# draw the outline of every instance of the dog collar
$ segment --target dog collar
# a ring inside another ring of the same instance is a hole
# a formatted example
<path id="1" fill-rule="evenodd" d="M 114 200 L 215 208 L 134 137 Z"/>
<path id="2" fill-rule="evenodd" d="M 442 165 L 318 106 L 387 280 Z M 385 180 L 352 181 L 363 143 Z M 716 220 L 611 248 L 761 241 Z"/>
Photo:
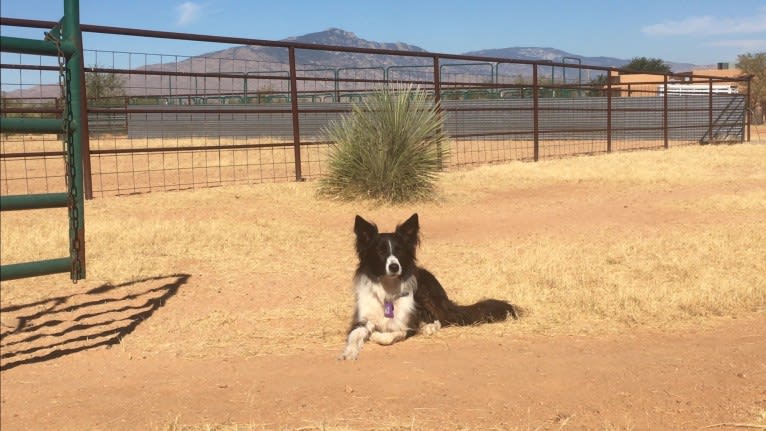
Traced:
<path id="1" fill-rule="evenodd" d="M 395 300 L 409 295 L 409 292 L 405 292 L 400 294 L 391 301 L 384 301 L 384 316 L 388 318 L 393 318 L 394 316 L 394 306 L 393 301 Z"/>
<path id="2" fill-rule="evenodd" d="M 384 301 L 384 316 L 388 318 L 393 318 L 394 316 L 394 306 L 393 302 L 388 301 Z"/>

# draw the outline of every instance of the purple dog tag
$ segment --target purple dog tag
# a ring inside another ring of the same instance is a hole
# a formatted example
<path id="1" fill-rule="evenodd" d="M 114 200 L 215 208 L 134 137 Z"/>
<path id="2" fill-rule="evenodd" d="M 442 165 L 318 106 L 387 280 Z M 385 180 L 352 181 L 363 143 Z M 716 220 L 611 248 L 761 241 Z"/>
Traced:
<path id="1" fill-rule="evenodd" d="M 384 316 L 388 318 L 393 318 L 394 316 L 394 306 L 392 302 L 388 301 L 384 302 Z"/>

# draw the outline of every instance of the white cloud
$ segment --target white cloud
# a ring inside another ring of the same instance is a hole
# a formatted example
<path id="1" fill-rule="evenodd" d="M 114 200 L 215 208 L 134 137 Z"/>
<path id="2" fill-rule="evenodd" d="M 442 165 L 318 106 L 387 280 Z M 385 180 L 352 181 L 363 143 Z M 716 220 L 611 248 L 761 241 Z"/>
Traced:
<path id="1" fill-rule="evenodd" d="M 666 21 L 661 23 L 648 25 L 642 27 L 641 31 L 645 34 L 652 36 L 665 36 L 698 35 L 702 36 L 732 34 L 745 34 L 766 32 L 766 7 L 762 7 L 752 15 L 748 16 L 731 18 L 709 16 L 693 16 L 681 20 L 671 21 Z"/>
<path id="2" fill-rule="evenodd" d="M 707 43 L 706 45 L 712 47 L 735 48 L 740 51 L 754 52 L 766 50 L 766 39 L 738 39 L 734 40 L 721 40 Z"/>
<path id="3" fill-rule="evenodd" d="M 190 1 L 187 1 L 175 7 L 178 14 L 176 24 L 181 27 L 189 25 L 196 21 L 200 18 L 203 7 L 201 4 Z"/>

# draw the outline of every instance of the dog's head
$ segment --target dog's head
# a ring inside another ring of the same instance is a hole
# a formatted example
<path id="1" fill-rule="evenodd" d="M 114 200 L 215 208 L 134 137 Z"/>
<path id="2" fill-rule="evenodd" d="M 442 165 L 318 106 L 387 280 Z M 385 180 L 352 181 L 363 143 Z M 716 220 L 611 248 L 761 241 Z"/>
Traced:
<path id="1" fill-rule="evenodd" d="M 356 235 L 356 249 L 360 262 L 360 268 L 375 276 L 400 277 L 405 278 L 409 276 L 415 268 L 416 254 L 416 249 L 419 243 L 419 230 L 418 215 L 414 214 L 408 219 L 397 227 L 393 233 L 379 233 L 376 225 L 369 222 L 357 215 L 355 221 L 354 231 Z"/>

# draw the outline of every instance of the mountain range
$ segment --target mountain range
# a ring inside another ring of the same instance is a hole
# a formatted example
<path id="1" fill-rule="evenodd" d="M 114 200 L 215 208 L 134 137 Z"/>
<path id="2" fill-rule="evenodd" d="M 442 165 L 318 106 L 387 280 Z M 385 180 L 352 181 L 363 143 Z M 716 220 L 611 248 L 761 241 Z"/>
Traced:
<path id="1" fill-rule="evenodd" d="M 606 67 L 623 67 L 631 60 L 601 56 L 592 57 L 568 52 L 550 47 L 509 47 L 507 48 L 478 50 L 462 53 L 464 55 L 539 61 L 561 62 L 565 59 L 579 59 L 582 64 Z M 419 52 L 428 52 L 423 48 L 402 42 L 391 43 L 370 41 L 359 37 L 354 33 L 335 28 L 322 31 L 289 38 L 283 40 L 311 44 L 328 45 Z M 300 63 L 326 66 L 333 63 L 342 64 L 346 67 L 350 64 L 354 67 L 361 67 L 377 65 L 389 65 L 387 60 L 400 63 L 401 59 L 387 55 L 384 61 L 371 62 L 369 54 L 335 53 L 325 51 L 303 50 L 300 56 Z M 288 63 L 287 50 L 279 48 L 240 46 L 201 55 L 200 57 L 236 58 L 243 60 L 257 60 L 269 62 Z M 701 66 L 689 63 L 666 61 L 673 71 L 687 71 Z M 409 58 L 407 64 L 431 64 L 429 59 Z"/>
<path id="2" fill-rule="evenodd" d="M 208 73 L 215 72 L 258 75 L 272 72 L 285 73 L 289 52 L 283 48 L 242 45 L 211 52 L 176 62 L 144 65 L 135 69 L 149 71 L 178 71 L 198 73 Z M 375 76 L 376 71 L 391 66 L 405 66 L 411 68 L 426 68 L 433 63 L 428 58 L 298 49 L 296 53 L 299 70 L 303 70 L 303 76 L 326 78 L 333 76 L 321 73 L 316 69 L 342 68 L 346 70 L 367 70 L 366 75 L 352 77 L 362 79 L 379 79 L 383 76 Z M 466 55 L 527 60 L 546 60 L 556 62 L 576 62 L 578 58 L 581 64 L 617 68 L 625 66 L 630 60 L 611 57 L 590 57 L 546 47 L 510 47 L 497 49 L 488 49 L 462 53 Z M 284 39 L 302 43 L 419 52 L 428 52 L 421 47 L 401 42 L 388 43 L 365 40 L 350 32 L 335 27 L 322 31 Z M 204 93 L 234 91 L 242 91 L 244 83 L 208 78 L 198 80 L 187 77 L 177 77 L 173 86 L 177 87 L 173 94 L 188 93 L 200 94 L 200 88 L 204 88 Z M 128 95 L 141 95 L 149 93 L 165 92 L 168 88 L 167 78 L 154 75 L 127 75 L 123 77 Z M 54 97 L 59 93 L 55 84 L 23 89 L 23 97 Z M 504 75 L 529 75 L 529 67 L 510 65 L 502 70 Z M 487 67 L 461 67 L 460 74 L 467 75 L 489 75 Z M 686 71 L 701 67 L 693 64 L 665 61 L 675 71 Z M 277 80 L 276 85 L 266 84 L 271 90 L 286 90 Z M 4 93 L 8 97 L 20 97 L 22 90 Z M 330 84 L 317 82 L 316 89 L 326 89 Z M 443 60 L 441 64 L 460 63 L 459 61 Z"/>

